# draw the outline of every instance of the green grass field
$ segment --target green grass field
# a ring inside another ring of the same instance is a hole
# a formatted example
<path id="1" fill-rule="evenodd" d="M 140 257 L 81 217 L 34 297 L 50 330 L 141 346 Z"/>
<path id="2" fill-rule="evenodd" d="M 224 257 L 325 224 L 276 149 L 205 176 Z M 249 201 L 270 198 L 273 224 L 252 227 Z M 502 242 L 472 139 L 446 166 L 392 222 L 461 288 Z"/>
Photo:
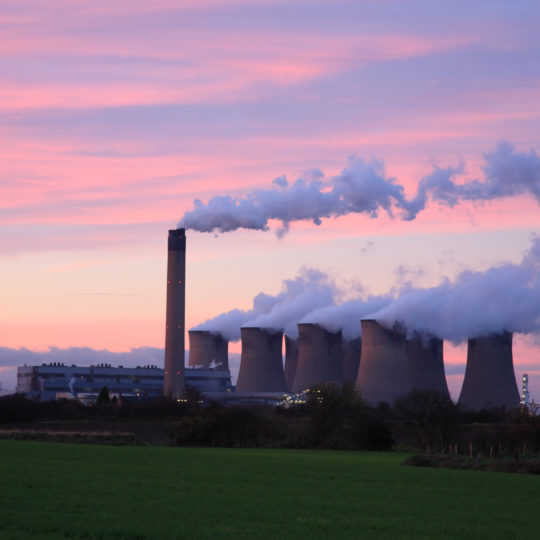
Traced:
<path id="1" fill-rule="evenodd" d="M 317 451 L 92 446 L 21 441 L 0 441 L 1 473 L 0 538 L 164 538 L 212 539 L 305 538 L 539 538 L 537 518 L 540 501 L 540 476 L 402 467 L 403 454 Z"/>

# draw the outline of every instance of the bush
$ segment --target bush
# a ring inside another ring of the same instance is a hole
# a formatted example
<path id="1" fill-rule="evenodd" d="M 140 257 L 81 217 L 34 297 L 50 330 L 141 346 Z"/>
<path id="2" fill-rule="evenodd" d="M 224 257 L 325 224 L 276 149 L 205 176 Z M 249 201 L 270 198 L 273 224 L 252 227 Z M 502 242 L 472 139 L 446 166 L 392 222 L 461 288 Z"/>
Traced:
<path id="1" fill-rule="evenodd" d="M 37 417 L 39 408 L 37 404 L 24 396 L 23 394 L 14 394 L 11 395 L 0 397 L 0 423 L 17 422 L 29 422 L 35 420 Z"/>

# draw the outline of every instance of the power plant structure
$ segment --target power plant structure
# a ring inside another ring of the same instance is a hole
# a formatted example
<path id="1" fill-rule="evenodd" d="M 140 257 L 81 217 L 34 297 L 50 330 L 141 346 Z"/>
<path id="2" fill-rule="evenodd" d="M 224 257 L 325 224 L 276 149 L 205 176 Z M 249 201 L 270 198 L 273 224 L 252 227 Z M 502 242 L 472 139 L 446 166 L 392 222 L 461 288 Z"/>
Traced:
<path id="1" fill-rule="evenodd" d="M 393 403 L 395 399 L 407 394 L 412 390 L 435 390 L 445 396 L 449 396 L 444 369 L 442 340 L 417 333 L 407 340 L 401 328 L 386 329 L 375 320 L 361 320 L 362 338 L 342 342 L 341 332 L 330 332 L 318 324 L 298 323 L 298 340 L 285 335 L 285 368 L 282 355 L 283 331 L 267 328 L 241 327 L 242 354 L 236 389 L 240 393 L 276 394 L 285 392 L 298 393 L 318 383 L 353 381 L 362 398 L 373 405 L 383 402 Z M 512 353 L 512 332 L 502 333 L 468 339 L 467 366 L 458 404 L 469 410 L 499 407 L 513 408 L 519 406 L 520 398 L 515 378 Z M 185 305 L 186 243 L 185 228 L 168 230 L 167 288 L 166 301 L 166 326 L 163 383 L 163 394 L 176 399 L 181 397 L 185 384 Z M 219 333 L 192 329 L 189 333 L 190 349 L 188 366 L 206 370 L 217 369 L 229 373 L 228 342 Z M 526 403 L 528 398 L 527 383 L 525 374 L 522 401 Z M 232 387 L 225 390 L 230 394 Z"/>
<path id="2" fill-rule="evenodd" d="M 349 340 L 343 342 L 343 359 L 342 361 L 344 382 L 348 382 L 354 384 L 356 380 L 360 363 L 362 341 L 360 337 L 355 339 Z"/>
<path id="3" fill-rule="evenodd" d="M 221 334 L 202 330 L 191 330 L 188 332 L 189 338 L 189 356 L 188 367 L 207 369 L 215 366 L 221 370 L 229 370 L 228 357 L 228 341 L 223 338 Z"/>
<path id="4" fill-rule="evenodd" d="M 286 386 L 283 365 L 282 351 L 283 331 L 274 329 L 254 327 L 241 327 L 241 360 L 236 387 L 237 392 L 255 393 L 260 392 L 286 392 Z"/>
<path id="5" fill-rule="evenodd" d="M 443 340 L 432 336 L 428 336 L 415 332 L 412 338 L 407 339 L 406 346 L 411 376 L 412 389 L 422 391 L 436 391 L 446 398 L 450 398 L 449 392 L 445 375 L 443 357 Z"/>
<path id="6" fill-rule="evenodd" d="M 512 351 L 512 340 L 513 336 L 510 331 L 486 336 L 468 339 L 467 361 L 464 381 L 458 403 L 466 409 L 476 411 L 484 409 L 503 407 L 510 408 L 517 407 L 521 401 L 515 378 Z"/>
<path id="7" fill-rule="evenodd" d="M 412 379 L 410 371 L 405 334 L 395 330 L 388 330 L 374 320 L 361 320 L 362 336 L 362 348 L 359 368 L 355 386 L 364 400 L 373 406 L 381 402 L 388 402 L 391 406 L 395 399 L 408 394 L 412 389 Z"/>
<path id="8" fill-rule="evenodd" d="M 304 323 L 298 325 L 298 360 L 292 390 L 293 394 L 302 391 L 318 383 L 327 382 L 343 383 L 343 377 L 341 331 L 331 332 L 316 324 Z"/>
<path id="9" fill-rule="evenodd" d="M 164 394 L 175 399 L 180 398 L 184 389 L 184 361 L 185 339 L 185 281 L 186 247 L 185 229 L 169 230 L 168 239 L 167 282 L 166 315 L 166 327 L 164 369 Z"/>
<path id="10" fill-rule="evenodd" d="M 286 387 L 288 392 L 291 392 L 293 384 L 297 366 L 298 356 L 298 339 L 293 338 L 285 334 L 285 361 L 284 372 Z"/>

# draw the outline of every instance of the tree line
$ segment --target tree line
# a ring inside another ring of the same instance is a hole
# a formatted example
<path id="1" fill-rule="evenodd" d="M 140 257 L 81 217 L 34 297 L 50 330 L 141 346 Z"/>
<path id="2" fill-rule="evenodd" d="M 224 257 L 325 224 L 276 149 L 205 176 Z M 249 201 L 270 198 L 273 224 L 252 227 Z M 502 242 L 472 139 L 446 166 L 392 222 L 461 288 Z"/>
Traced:
<path id="1" fill-rule="evenodd" d="M 495 409 L 476 412 L 464 411 L 448 398 L 435 392 L 415 391 L 395 401 L 394 405 L 383 404 L 373 407 L 365 403 L 352 385 L 323 384 L 312 387 L 305 395 L 305 402 L 286 407 L 263 405 L 227 405 L 205 401 L 196 389 L 188 388 L 181 402 L 165 398 L 121 404 L 109 398 L 106 387 L 101 392 L 96 405 L 89 407 L 73 400 L 35 402 L 19 394 L 0 397 L 0 424 L 38 422 L 48 420 L 64 421 L 95 420 L 106 422 L 118 420 L 168 420 L 172 426 L 170 441 L 172 445 L 193 446 L 255 447 L 371 450 L 412 449 L 426 455 L 439 453 L 490 457 L 536 455 L 540 452 L 540 417 L 537 404 L 510 410 Z"/>

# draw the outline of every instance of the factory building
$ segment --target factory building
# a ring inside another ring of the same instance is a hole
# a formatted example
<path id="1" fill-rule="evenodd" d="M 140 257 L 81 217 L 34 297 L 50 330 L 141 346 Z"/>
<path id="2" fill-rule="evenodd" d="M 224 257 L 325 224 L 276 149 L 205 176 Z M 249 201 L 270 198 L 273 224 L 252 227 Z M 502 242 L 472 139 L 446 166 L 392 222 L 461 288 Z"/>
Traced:
<path id="1" fill-rule="evenodd" d="M 268 392 L 286 392 L 286 386 L 283 368 L 282 348 L 283 330 L 253 327 L 241 327 L 241 362 L 236 387 L 237 392 L 247 393 Z"/>
<path id="2" fill-rule="evenodd" d="M 298 360 L 292 389 L 292 393 L 298 393 L 316 384 L 326 382 L 332 382 L 343 383 L 343 377 L 341 331 L 331 332 L 316 324 L 306 323 L 299 323 L 298 328 Z"/>
<path id="3" fill-rule="evenodd" d="M 382 401 L 392 405 L 395 399 L 410 393 L 412 389 L 412 382 L 407 353 L 406 339 L 405 334 L 400 331 L 386 329 L 374 320 L 361 320 L 362 336 L 362 346 L 360 364 L 355 386 L 364 400 L 371 405 L 376 405 Z"/>
<path id="4" fill-rule="evenodd" d="M 86 402 L 94 402 L 102 388 L 106 385 L 111 396 L 120 395 L 126 400 L 149 399 L 163 396 L 164 370 L 152 365 L 132 368 L 102 364 L 94 366 L 65 365 L 61 363 L 50 363 L 37 366 L 21 366 L 17 368 L 17 392 L 23 393 L 30 397 L 45 401 L 61 398 L 77 399 Z M 230 392 L 232 389 L 229 370 L 205 369 L 185 369 L 185 385 L 199 390 L 204 394 Z"/>
<path id="5" fill-rule="evenodd" d="M 224 370 L 229 370 L 228 357 L 228 341 L 223 338 L 220 334 L 207 331 L 193 330 L 189 330 L 189 355 L 188 366 L 193 368 L 198 367 L 204 369 L 208 369 L 214 367 Z"/>
<path id="6" fill-rule="evenodd" d="M 425 335 L 415 332 L 412 338 L 407 339 L 406 344 L 411 376 L 412 389 L 422 391 L 436 391 L 446 398 L 450 398 L 449 392 L 445 375 L 443 357 L 443 341 L 435 337 Z"/>
<path id="7" fill-rule="evenodd" d="M 512 332 L 501 333 L 469 339 L 468 344 L 466 370 L 462 388 L 458 403 L 465 409 L 477 411 L 482 409 L 503 407 L 510 408 L 517 407 L 521 401 L 515 378 L 512 351 Z"/>

